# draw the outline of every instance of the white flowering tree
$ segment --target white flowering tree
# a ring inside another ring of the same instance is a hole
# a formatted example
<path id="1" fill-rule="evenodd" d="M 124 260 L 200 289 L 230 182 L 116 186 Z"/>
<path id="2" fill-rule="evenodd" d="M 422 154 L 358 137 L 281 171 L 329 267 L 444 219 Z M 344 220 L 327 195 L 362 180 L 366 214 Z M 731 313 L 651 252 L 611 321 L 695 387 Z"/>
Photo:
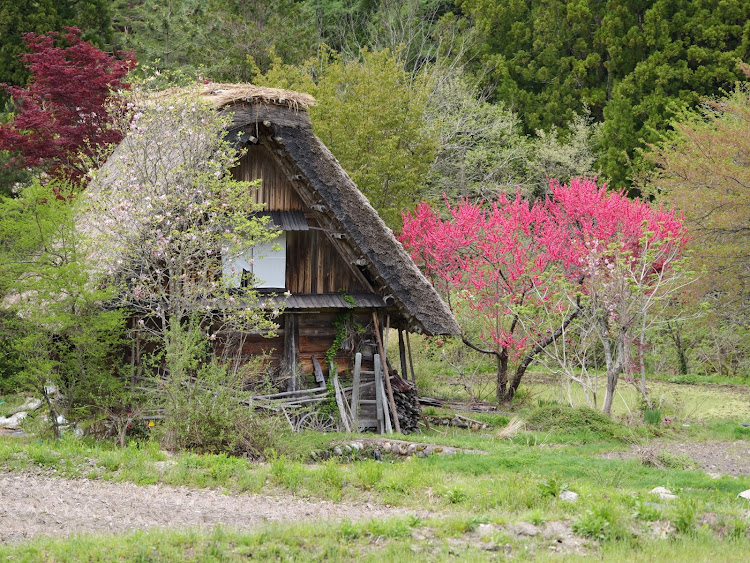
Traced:
<path id="1" fill-rule="evenodd" d="M 134 95 L 120 119 L 126 134 L 105 165 L 96 175 L 87 194 L 87 209 L 80 223 L 83 230 L 91 231 L 93 243 L 91 250 L 105 279 L 116 281 L 120 304 L 135 313 L 131 328 L 134 337 L 148 351 L 137 364 L 149 366 L 167 386 L 167 396 L 171 396 L 170 385 L 180 386 L 201 380 L 201 371 L 216 363 L 207 352 L 211 349 L 221 355 L 237 349 L 242 337 L 252 333 L 273 334 L 276 311 L 266 311 L 252 282 L 235 289 L 226 275 L 226 259 L 277 235 L 265 225 L 268 220 L 252 215 L 260 209 L 253 202 L 254 185 L 234 180 L 229 171 L 239 157 L 236 150 L 223 140 L 229 117 L 207 106 L 196 93 L 181 91 L 175 94 Z"/>

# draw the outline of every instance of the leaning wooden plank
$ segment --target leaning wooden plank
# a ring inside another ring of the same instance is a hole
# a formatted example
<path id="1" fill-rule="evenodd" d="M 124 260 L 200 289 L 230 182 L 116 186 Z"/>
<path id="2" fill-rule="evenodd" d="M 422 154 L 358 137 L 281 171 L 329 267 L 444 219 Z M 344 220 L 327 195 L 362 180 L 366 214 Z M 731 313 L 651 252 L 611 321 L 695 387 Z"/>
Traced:
<path id="1" fill-rule="evenodd" d="M 352 420 L 352 427 L 358 431 L 359 427 L 358 423 L 359 415 L 360 386 L 361 370 L 362 354 L 358 352 L 355 356 L 355 363 L 353 377 L 351 404 Z"/>
<path id="2" fill-rule="evenodd" d="M 372 315 L 377 343 L 381 358 L 381 368 L 384 374 L 384 377 L 388 399 L 390 406 L 390 413 L 393 418 L 393 426 L 398 433 L 401 433 L 397 410 L 396 408 L 387 367 L 387 358 L 381 338 L 377 312 L 373 311 Z"/>
<path id="3" fill-rule="evenodd" d="M 380 361 L 380 356 L 376 354 L 374 355 L 375 375 L 376 407 L 378 426 L 378 432 L 382 434 L 385 430 L 383 407 L 381 378 Z"/>
<path id="4" fill-rule="evenodd" d="M 313 365 L 315 379 L 317 383 L 325 385 L 325 381 L 323 372 L 321 367 L 316 357 L 313 355 L 311 357 Z"/>
<path id="5" fill-rule="evenodd" d="M 337 373 L 334 371 L 332 375 L 332 379 L 334 388 L 335 397 L 338 408 L 341 421 L 344 427 L 347 432 L 351 432 L 351 425 L 346 411 L 344 402 L 342 394 L 340 391 L 340 385 L 339 385 Z"/>

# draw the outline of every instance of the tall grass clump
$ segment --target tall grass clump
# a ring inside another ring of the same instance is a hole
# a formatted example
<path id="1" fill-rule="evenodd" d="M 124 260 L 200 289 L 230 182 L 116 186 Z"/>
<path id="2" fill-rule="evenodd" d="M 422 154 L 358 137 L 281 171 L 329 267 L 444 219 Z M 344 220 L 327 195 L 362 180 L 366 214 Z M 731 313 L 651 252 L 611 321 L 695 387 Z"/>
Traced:
<path id="1" fill-rule="evenodd" d="M 527 429 L 542 431 L 559 431 L 576 435 L 588 439 L 609 441 L 626 439 L 629 435 L 628 431 L 605 414 L 596 410 L 585 407 L 573 408 L 558 404 L 541 406 L 530 413 L 526 420 Z"/>

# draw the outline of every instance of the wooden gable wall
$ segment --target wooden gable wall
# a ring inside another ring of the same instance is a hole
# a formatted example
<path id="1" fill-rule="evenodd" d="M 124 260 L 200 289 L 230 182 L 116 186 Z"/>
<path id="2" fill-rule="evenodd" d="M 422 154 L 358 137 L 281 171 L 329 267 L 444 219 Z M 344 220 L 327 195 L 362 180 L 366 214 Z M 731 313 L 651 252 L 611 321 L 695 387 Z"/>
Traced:
<path id="1" fill-rule="evenodd" d="M 304 211 L 310 230 L 306 231 L 293 231 L 287 233 L 286 289 L 295 294 L 312 294 L 335 293 L 340 290 L 353 293 L 372 291 L 355 273 L 351 265 L 346 262 L 329 237 L 315 219 L 313 211 L 305 206 L 291 181 L 275 162 L 268 149 L 262 144 L 248 145 L 248 150 L 233 171 L 235 178 L 244 181 L 262 180 L 254 196 L 255 203 L 263 204 L 266 211 Z"/>

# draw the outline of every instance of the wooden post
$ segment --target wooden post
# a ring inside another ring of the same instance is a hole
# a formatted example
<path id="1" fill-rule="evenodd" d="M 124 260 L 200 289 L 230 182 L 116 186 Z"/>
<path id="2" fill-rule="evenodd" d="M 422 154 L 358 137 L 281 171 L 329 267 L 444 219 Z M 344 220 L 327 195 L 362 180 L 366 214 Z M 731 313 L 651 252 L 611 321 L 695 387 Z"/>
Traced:
<path id="1" fill-rule="evenodd" d="M 383 371 L 386 386 L 387 394 L 390 405 L 391 414 L 393 418 L 393 425 L 397 433 L 401 433 L 400 425 L 398 419 L 398 415 L 390 382 L 390 376 L 387 370 L 387 364 L 386 357 L 381 337 L 377 313 L 373 311 L 372 315 L 373 317 L 376 338 L 380 354 L 382 358 L 381 367 Z"/>
<path id="2" fill-rule="evenodd" d="M 299 383 L 297 371 L 296 323 L 296 316 L 292 314 L 285 314 L 284 335 L 284 367 L 289 377 L 287 385 L 287 391 L 296 391 L 299 387 Z"/>
<path id="3" fill-rule="evenodd" d="M 406 360 L 406 354 L 404 342 L 403 331 L 400 327 L 398 330 L 398 338 L 399 352 L 401 372 L 402 376 L 405 380 L 409 379 Z"/>
<path id="4" fill-rule="evenodd" d="M 384 370 L 380 369 L 376 374 L 376 380 L 380 390 L 380 394 L 383 416 L 383 432 L 387 434 L 392 434 L 393 432 L 389 411 L 390 411 L 387 396 L 385 390 L 383 378 Z M 380 364 L 382 369 L 382 361 Z"/>
<path id="5" fill-rule="evenodd" d="M 353 421 L 352 425 L 355 432 L 359 431 L 360 388 L 362 353 L 356 353 L 353 377 L 351 404 L 351 409 Z"/>
<path id="6" fill-rule="evenodd" d="M 412 351 L 410 343 L 410 339 L 409 332 L 405 331 L 407 349 L 410 368 L 412 379 L 416 386 L 416 375 L 414 369 L 412 355 Z"/>

